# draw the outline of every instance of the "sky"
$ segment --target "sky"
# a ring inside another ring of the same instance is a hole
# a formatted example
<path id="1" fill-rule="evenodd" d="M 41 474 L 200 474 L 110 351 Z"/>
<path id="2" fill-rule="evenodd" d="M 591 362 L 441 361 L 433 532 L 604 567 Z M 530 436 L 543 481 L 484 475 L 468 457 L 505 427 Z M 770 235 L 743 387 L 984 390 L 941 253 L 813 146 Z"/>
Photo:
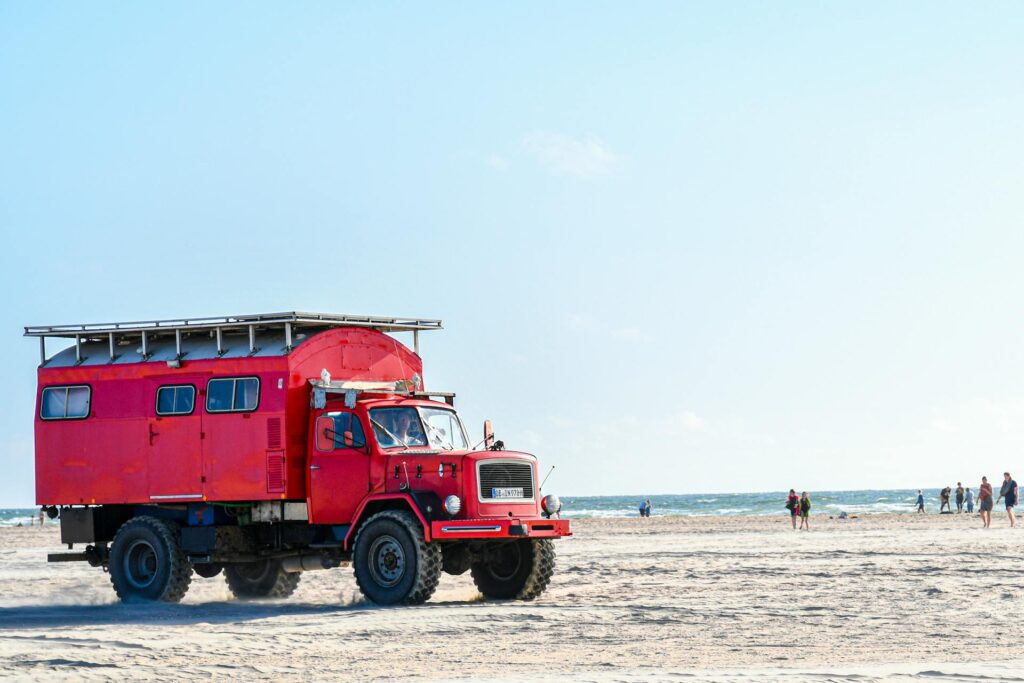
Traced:
<path id="1" fill-rule="evenodd" d="M 33 415 L 38 348 L 22 326 L 298 310 L 441 318 L 446 329 L 421 337 L 427 386 L 458 392 L 457 406 L 473 435 L 488 417 L 508 447 L 532 452 L 554 470 L 546 489 L 569 495 L 936 487 L 1024 469 L 1024 318 L 1024 213 L 1024 4 L 1007 2 L 279 3 L 30 3 L 0 0 L 0 372 L 6 389 L 0 402 L 0 506 L 33 505 Z"/>

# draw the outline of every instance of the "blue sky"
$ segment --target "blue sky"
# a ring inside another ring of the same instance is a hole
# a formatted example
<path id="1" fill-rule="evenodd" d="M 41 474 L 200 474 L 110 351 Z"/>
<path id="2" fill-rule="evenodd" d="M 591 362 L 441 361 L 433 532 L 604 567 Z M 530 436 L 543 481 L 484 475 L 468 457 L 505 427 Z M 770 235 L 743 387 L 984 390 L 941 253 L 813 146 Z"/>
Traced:
<path id="1" fill-rule="evenodd" d="M 443 318 L 447 329 L 422 340 L 429 384 L 458 391 L 460 408 L 473 433 L 490 416 L 503 440 L 559 467 L 548 486 L 569 495 L 938 486 L 1024 468 L 1024 402 L 1022 348 L 1024 121 L 1024 7 L 1015 3 L 598 3 L 134 4 L 0 2 L 0 324 L 0 371 L 6 381 L 0 421 L 0 505 L 32 504 L 32 419 L 37 346 L 20 335 L 22 325 L 225 314 L 298 309 Z"/>

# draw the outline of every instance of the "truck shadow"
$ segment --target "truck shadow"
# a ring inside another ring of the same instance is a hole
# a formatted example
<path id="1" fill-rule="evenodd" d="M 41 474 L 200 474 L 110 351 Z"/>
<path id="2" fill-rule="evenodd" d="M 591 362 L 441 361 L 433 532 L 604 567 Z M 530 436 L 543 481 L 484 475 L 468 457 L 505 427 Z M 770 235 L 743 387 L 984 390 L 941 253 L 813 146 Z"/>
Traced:
<path id="1" fill-rule="evenodd" d="M 0 631 L 37 628 L 56 629 L 64 627 L 114 625 L 182 625 L 239 623 L 263 619 L 314 616 L 335 616 L 345 618 L 382 610 L 425 610 L 449 608 L 470 608 L 486 603 L 474 601 L 441 601 L 412 606 L 397 605 L 385 606 L 364 602 L 349 604 L 295 603 L 268 601 L 256 602 L 226 601 L 195 604 L 172 604 L 145 602 L 130 604 L 117 603 L 94 605 L 33 605 L 13 607 L 0 607 Z"/>
<path id="2" fill-rule="evenodd" d="M 307 616 L 348 615 L 383 609 L 371 604 L 341 605 L 272 602 L 217 602 L 198 604 L 168 604 L 154 603 L 87 605 L 38 605 L 0 608 L 0 631 L 37 628 L 56 629 L 64 627 L 114 625 L 180 625 L 237 623 L 271 618 Z"/>

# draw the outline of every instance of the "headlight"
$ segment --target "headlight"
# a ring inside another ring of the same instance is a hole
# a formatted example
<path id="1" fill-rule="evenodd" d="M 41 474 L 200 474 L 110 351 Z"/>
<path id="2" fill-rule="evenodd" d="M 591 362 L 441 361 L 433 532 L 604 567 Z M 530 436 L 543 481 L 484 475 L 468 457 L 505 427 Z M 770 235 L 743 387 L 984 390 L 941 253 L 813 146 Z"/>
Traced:
<path id="1" fill-rule="evenodd" d="M 452 516 L 456 515 L 461 509 L 461 501 L 459 497 L 453 494 L 448 496 L 444 501 L 443 505 L 446 512 Z"/>
<path id="2" fill-rule="evenodd" d="M 559 513 L 562 507 L 560 500 L 557 495 L 549 494 L 551 495 L 544 496 L 541 501 L 541 507 L 545 514 L 549 516 Z"/>

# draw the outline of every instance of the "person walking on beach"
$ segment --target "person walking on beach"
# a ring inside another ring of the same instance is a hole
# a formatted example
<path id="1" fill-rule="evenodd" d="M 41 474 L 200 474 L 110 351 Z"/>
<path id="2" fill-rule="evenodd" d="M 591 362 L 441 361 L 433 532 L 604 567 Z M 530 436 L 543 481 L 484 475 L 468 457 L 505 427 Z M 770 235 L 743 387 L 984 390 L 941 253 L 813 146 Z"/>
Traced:
<path id="1" fill-rule="evenodd" d="M 974 510 L 974 497 L 972 492 L 970 488 L 967 488 L 965 492 L 966 513 L 972 514 Z"/>
<path id="2" fill-rule="evenodd" d="M 964 502 L 965 492 L 964 488 L 961 482 L 958 483 L 955 493 L 955 497 L 957 508 L 957 514 L 963 513 L 963 506 Z"/>
<path id="3" fill-rule="evenodd" d="M 785 507 L 790 511 L 792 528 L 795 530 L 797 529 L 797 524 L 796 522 L 800 507 L 800 498 L 796 494 L 794 489 L 790 489 Z"/>
<path id="4" fill-rule="evenodd" d="M 917 503 L 917 513 L 925 513 L 925 501 L 922 490 L 918 490 Z"/>
<path id="5" fill-rule="evenodd" d="M 980 515 L 983 521 L 983 528 L 989 528 L 991 523 L 991 514 L 993 507 L 993 489 L 986 476 L 982 476 L 982 483 L 979 488 L 979 505 Z"/>
<path id="6" fill-rule="evenodd" d="M 1018 499 L 1018 485 L 1012 478 L 1009 472 L 1004 472 L 1004 482 L 998 499 L 1005 499 L 1005 506 L 1010 523 L 1011 528 L 1015 526 L 1015 518 L 1013 508 L 1016 504 Z"/>
<path id="7" fill-rule="evenodd" d="M 800 511 L 801 521 L 800 528 L 801 530 L 805 529 L 809 531 L 809 514 L 811 507 L 811 503 L 805 490 L 802 494 L 800 501 Z"/>
<path id="8" fill-rule="evenodd" d="M 651 503 L 650 499 L 647 499 L 639 504 L 639 513 L 642 518 L 649 518 L 651 511 Z"/>

